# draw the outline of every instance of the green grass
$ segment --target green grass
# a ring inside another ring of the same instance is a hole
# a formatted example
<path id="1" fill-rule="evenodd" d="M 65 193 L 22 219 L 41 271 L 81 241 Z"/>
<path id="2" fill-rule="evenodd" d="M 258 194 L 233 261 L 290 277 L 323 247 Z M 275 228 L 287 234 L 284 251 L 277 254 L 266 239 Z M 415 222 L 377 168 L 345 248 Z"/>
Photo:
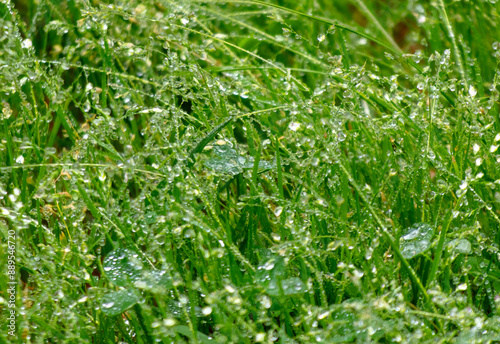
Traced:
<path id="1" fill-rule="evenodd" d="M 17 343 L 471 343 L 500 342 L 500 127 L 499 106 L 500 6 L 494 1 L 362 1 L 255 1 L 97 1 L 21 0 L 0 2 L 0 262 L 0 328 L 0 342 Z M 8 260 L 16 253 L 15 336 L 8 333 L 9 300 Z"/>

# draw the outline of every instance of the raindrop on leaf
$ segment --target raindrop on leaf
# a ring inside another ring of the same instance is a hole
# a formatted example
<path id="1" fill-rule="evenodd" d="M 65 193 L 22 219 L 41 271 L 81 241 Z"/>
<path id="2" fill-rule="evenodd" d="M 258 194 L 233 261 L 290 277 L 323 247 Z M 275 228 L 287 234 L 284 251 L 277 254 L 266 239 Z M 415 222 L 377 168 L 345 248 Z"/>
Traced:
<path id="1" fill-rule="evenodd" d="M 404 234 L 400 237 L 400 249 L 402 254 L 404 258 L 409 259 L 415 257 L 415 256 L 428 250 L 431 246 L 431 242 L 433 235 L 433 230 L 429 224 L 423 223 L 417 223 L 405 230 Z"/>

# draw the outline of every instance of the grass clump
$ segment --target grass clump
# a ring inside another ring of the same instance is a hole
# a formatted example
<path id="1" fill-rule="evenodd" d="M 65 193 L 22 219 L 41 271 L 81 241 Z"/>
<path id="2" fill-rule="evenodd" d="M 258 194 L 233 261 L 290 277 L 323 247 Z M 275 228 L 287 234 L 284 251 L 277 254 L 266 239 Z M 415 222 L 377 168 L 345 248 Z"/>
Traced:
<path id="1" fill-rule="evenodd" d="M 24 0 L 0 2 L 0 211 L 1 255 L 6 259 L 15 250 L 15 335 L 1 331 L 3 343 L 332 343 L 399 342 L 485 343 L 500 341 L 500 187 L 500 122 L 498 112 L 499 8 L 495 1 L 453 2 L 448 3 L 359 1 L 186 1 L 126 2 Z M 9 315 L 8 266 L 2 265 L 1 310 Z M 8 319 L 2 316 L 1 329 L 7 329 Z"/>

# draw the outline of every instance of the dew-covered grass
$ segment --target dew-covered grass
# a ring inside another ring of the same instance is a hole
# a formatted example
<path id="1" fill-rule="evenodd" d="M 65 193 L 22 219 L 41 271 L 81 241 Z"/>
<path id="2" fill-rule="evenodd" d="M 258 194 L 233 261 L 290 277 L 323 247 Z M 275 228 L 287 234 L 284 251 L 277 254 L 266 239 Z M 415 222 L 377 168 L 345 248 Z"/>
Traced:
<path id="1" fill-rule="evenodd" d="M 0 5 L 0 287 L 0 342 L 15 343 L 470 343 L 500 342 L 500 119 L 499 115 L 500 5 L 493 1 L 256 0 L 194 1 L 1 0 Z M 15 293 L 9 292 L 9 262 L 15 262 Z M 8 331 L 10 310 L 16 310 L 15 333 Z"/>

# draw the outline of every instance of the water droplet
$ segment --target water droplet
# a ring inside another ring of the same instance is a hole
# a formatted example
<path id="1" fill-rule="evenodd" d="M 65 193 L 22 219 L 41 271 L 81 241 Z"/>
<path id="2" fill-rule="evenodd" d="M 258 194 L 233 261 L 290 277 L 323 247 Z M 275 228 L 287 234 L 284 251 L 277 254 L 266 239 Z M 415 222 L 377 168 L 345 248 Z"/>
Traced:
<path id="1" fill-rule="evenodd" d="M 289 129 L 293 131 L 297 131 L 300 127 L 300 123 L 295 122 L 291 122 L 289 125 Z"/>
<path id="2" fill-rule="evenodd" d="M 262 267 L 263 269 L 268 270 L 272 270 L 274 267 L 274 260 L 269 260 L 269 261 L 265 263 Z"/>
<path id="3" fill-rule="evenodd" d="M 91 108 L 91 105 L 89 100 L 87 99 L 84 104 L 83 107 L 84 112 L 89 112 Z"/>
<path id="4" fill-rule="evenodd" d="M 114 306 L 114 302 L 109 302 L 107 303 L 103 303 L 102 306 L 104 308 L 110 308 Z"/>
<path id="5" fill-rule="evenodd" d="M 469 94 L 471 97 L 475 97 L 477 93 L 477 90 L 472 86 L 470 86 L 469 89 Z"/>
<path id="6" fill-rule="evenodd" d="M 265 339 L 266 334 L 261 332 L 255 335 L 255 342 L 263 342 Z"/>
<path id="7" fill-rule="evenodd" d="M 235 290 L 232 286 L 229 285 L 226 285 L 225 288 L 225 290 L 229 293 L 234 293 L 236 292 L 236 288 Z"/>
<path id="8" fill-rule="evenodd" d="M 55 155 L 57 151 L 56 148 L 52 147 L 46 147 L 45 150 L 45 156 L 48 156 Z"/>
<path id="9" fill-rule="evenodd" d="M 373 253 L 373 249 L 370 247 L 366 250 L 365 254 L 365 258 L 366 260 L 370 260 L 372 257 Z"/>
<path id="10" fill-rule="evenodd" d="M 473 150 L 474 154 L 477 154 L 479 152 L 480 148 L 480 147 L 476 142 L 473 146 Z"/>
<path id="11" fill-rule="evenodd" d="M 164 319 L 163 322 L 165 326 L 170 327 L 174 326 L 176 324 L 176 320 L 171 318 L 166 318 L 168 319 Z"/>
<path id="12" fill-rule="evenodd" d="M 11 111 L 10 107 L 5 106 L 2 110 L 3 118 L 6 119 L 10 118 L 10 117 L 12 114 L 12 109 Z"/>
<path id="13" fill-rule="evenodd" d="M 27 49 L 32 47 L 32 41 L 29 39 L 25 39 L 25 41 L 24 39 L 21 45 L 23 49 L 24 48 Z"/>
<path id="14" fill-rule="evenodd" d="M 261 300 L 261 302 L 262 306 L 266 309 L 268 309 L 270 308 L 272 304 L 271 300 L 268 296 L 264 295 Z"/>

